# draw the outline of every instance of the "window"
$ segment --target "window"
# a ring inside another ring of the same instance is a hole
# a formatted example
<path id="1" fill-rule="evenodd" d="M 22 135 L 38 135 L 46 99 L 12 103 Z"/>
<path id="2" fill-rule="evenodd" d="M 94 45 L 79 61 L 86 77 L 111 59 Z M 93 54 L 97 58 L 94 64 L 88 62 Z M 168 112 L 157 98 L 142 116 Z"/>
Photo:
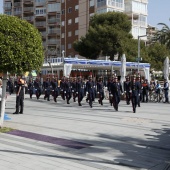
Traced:
<path id="1" fill-rule="evenodd" d="M 70 32 L 72 31 L 68 32 L 68 37 L 71 37 L 72 36 L 72 32 Z"/>
<path id="2" fill-rule="evenodd" d="M 10 2 L 5 2 L 4 7 L 6 9 L 11 9 L 12 7 L 12 3 Z"/>
<path id="3" fill-rule="evenodd" d="M 68 25 L 72 24 L 72 19 L 69 19 L 68 21 Z"/>
<path id="4" fill-rule="evenodd" d="M 68 49 L 71 49 L 72 48 L 72 44 L 70 42 L 68 45 Z"/>
<path id="5" fill-rule="evenodd" d="M 71 13 L 72 12 L 72 8 L 70 6 L 68 9 L 68 13 Z"/>
<path id="6" fill-rule="evenodd" d="M 46 9 L 44 8 L 36 8 L 36 15 L 41 15 L 39 16 L 44 15 L 46 14 Z"/>
<path id="7" fill-rule="evenodd" d="M 79 9 L 79 5 L 76 5 L 75 8 L 75 10 L 78 10 Z"/>
<path id="8" fill-rule="evenodd" d="M 75 23 L 78 23 L 78 18 L 79 17 L 75 18 Z"/>
<path id="9" fill-rule="evenodd" d="M 61 49 L 62 51 L 65 50 L 65 45 L 61 45 Z"/>
<path id="10" fill-rule="evenodd" d="M 66 2 L 64 1 L 66 0 L 62 0 L 62 3 Z"/>
<path id="11" fill-rule="evenodd" d="M 63 32 L 61 36 L 63 39 L 65 36 L 65 34 Z"/>
<path id="12" fill-rule="evenodd" d="M 61 3 L 51 3 L 53 4 L 48 4 L 48 12 L 50 12 L 61 11 L 60 4 Z"/>
<path id="13" fill-rule="evenodd" d="M 65 22 L 63 20 L 61 24 L 63 26 L 65 26 Z"/>
<path id="14" fill-rule="evenodd" d="M 94 14 L 95 13 L 90 13 L 90 16 L 91 18 Z"/>
<path id="15" fill-rule="evenodd" d="M 90 0 L 90 7 L 94 6 L 94 0 Z"/>
<path id="16" fill-rule="evenodd" d="M 5 11 L 5 14 L 8 15 L 12 15 L 11 11 Z"/>
<path id="17" fill-rule="evenodd" d="M 62 10 L 62 15 L 66 14 L 65 13 L 65 10 Z"/>
<path id="18" fill-rule="evenodd" d="M 79 31 L 77 30 L 75 30 L 75 35 L 78 35 Z"/>

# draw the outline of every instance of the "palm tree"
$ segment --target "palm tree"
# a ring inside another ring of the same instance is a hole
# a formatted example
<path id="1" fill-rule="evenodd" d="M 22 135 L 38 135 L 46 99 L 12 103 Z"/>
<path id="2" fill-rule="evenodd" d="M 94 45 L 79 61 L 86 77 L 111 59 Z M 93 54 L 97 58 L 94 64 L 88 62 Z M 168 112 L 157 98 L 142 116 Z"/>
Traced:
<path id="1" fill-rule="evenodd" d="M 155 39 L 161 43 L 162 44 L 166 45 L 167 48 L 170 49 L 170 30 L 169 26 L 163 23 L 158 23 L 158 25 L 162 25 L 162 29 L 157 32 L 155 36 Z"/>

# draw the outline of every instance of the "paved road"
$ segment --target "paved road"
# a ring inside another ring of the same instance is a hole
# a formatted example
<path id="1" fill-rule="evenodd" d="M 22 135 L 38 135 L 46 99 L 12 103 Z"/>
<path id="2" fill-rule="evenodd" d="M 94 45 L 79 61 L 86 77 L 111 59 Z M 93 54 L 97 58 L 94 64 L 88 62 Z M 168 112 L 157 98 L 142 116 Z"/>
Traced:
<path id="1" fill-rule="evenodd" d="M 69 105 L 60 99 L 55 103 L 52 101 L 49 102 L 42 99 L 37 101 L 34 97 L 31 101 L 26 95 L 24 114 L 16 115 L 11 114 L 15 111 L 15 96 L 13 95 L 8 98 L 6 109 L 6 113 L 12 119 L 4 122 L 5 126 L 14 128 L 15 130 L 7 134 L 0 134 L 0 170 L 99 170 L 146 170 L 166 170 L 170 169 L 170 105 L 161 103 L 141 103 L 142 107 L 137 108 L 137 113 L 132 113 L 132 107 L 126 105 L 123 100 L 120 104 L 118 113 L 109 105 L 107 100 L 104 101 L 104 106 L 100 106 L 96 101 L 94 107 L 90 108 L 84 100 L 82 108 L 73 102 Z"/>

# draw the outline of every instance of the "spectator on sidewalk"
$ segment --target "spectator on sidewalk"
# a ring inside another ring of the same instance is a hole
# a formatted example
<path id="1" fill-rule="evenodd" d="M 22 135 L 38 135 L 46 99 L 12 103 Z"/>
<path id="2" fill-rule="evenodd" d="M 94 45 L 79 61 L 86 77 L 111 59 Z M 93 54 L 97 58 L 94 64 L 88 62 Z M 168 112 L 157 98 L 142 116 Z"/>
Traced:
<path id="1" fill-rule="evenodd" d="M 169 92 L 169 84 L 167 80 L 165 78 L 164 80 L 164 86 L 163 90 L 164 88 L 165 101 L 164 103 L 169 103 L 168 90 Z"/>
<path id="2" fill-rule="evenodd" d="M 1 111 L 1 106 L 2 94 L 2 80 L 0 78 L 0 109 Z"/>
<path id="3" fill-rule="evenodd" d="M 23 114 L 24 102 L 24 87 L 25 81 L 24 80 L 20 78 L 18 81 L 18 82 L 16 90 L 16 111 L 12 114 L 20 114 L 18 113 Z M 19 110 L 20 108 L 20 112 Z"/>
<path id="4" fill-rule="evenodd" d="M 160 102 L 160 98 L 161 86 L 159 82 L 158 80 L 155 86 L 155 91 L 157 95 L 157 102 Z"/>

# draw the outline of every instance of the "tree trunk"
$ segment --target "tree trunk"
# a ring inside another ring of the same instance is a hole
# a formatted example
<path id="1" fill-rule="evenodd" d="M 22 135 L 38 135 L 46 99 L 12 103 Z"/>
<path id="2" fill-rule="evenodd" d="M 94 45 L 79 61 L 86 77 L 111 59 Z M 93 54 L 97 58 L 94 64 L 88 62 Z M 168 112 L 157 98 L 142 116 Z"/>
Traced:
<path id="1" fill-rule="evenodd" d="M 7 73 L 4 73 L 3 76 L 2 93 L 1 105 L 0 116 L 0 127 L 4 126 L 3 125 L 4 117 L 5 113 L 5 109 L 6 95 L 6 89 L 7 77 Z"/>

